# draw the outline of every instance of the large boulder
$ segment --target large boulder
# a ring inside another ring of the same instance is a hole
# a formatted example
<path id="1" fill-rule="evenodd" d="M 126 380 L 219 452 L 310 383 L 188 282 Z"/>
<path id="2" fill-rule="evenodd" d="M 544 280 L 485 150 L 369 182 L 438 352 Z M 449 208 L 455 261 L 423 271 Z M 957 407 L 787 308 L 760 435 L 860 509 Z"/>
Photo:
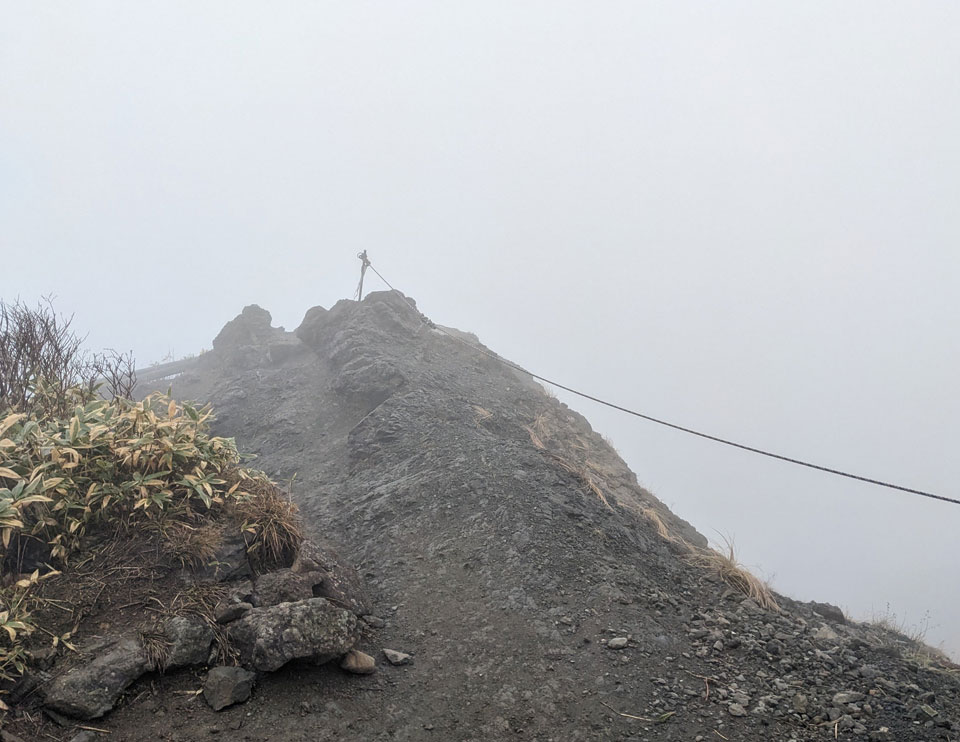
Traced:
<path id="1" fill-rule="evenodd" d="M 286 602 L 300 601 L 319 596 L 323 596 L 320 590 L 325 578 L 325 574 L 318 571 L 296 572 L 290 569 L 282 569 L 266 573 L 256 579 L 252 600 L 252 604 L 257 607 L 264 607 Z"/>
<path id="2" fill-rule="evenodd" d="M 243 664 L 260 671 L 275 671 L 291 660 L 308 659 L 321 664 L 347 653 L 359 639 L 360 633 L 357 617 L 349 611 L 339 608 L 323 598 L 310 599 L 251 609 L 243 617 L 229 625 L 230 640 L 240 653 Z"/>
<path id="3" fill-rule="evenodd" d="M 238 316 L 226 323 L 213 341 L 213 349 L 218 350 L 234 349 L 258 344 L 270 336 L 272 318 L 268 311 L 254 304 L 246 306 Z"/>
<path id="4" fill-rule="evenodd" d="M 295 573 L 307 575 L 318 574 L 322 579 L 314 588 L 314 595 L 327 598 L 334 604 L 347 609 L 359 616 L 370 614 L 371 604 L 365 592 L 361 578 L 355 568 L 341 558 L 332 550 L 305 539 L 302 543 L 291 570 Z"/>
<path id="5" fill-rule="evenodd" d="M 88 650 L 93 656 L 91 660 L 75 667 L 53 679 L 44 690 L 45 704 L 56 711 L 72 717 L 83 719 L 99 718 L 112 709 L 124 690 L 142 675 L 153 668 L 141 644 L 134 639 L 121 638 L 104 642 Z"/>

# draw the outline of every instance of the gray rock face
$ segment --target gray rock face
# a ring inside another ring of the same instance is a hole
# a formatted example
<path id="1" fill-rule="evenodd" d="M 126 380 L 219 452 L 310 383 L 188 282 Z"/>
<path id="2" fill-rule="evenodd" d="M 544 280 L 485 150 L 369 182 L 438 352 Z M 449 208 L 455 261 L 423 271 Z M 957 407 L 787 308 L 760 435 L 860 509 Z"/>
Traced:
<path id="1" fill-rule="evenodd" d="M 321 579 L 316 585 L 315 594 L 328 599 L 336 605 L 343 607 L 358 615 L 365 615 L 370 612 L 371 606 L 360 577 L 354 567 L 342 559 L 332 550 L 321 546 L 309 540 L 304 540 L 292 568 L 293 572 L 311 575 L 318 575 Z"/>
<path id="2" fill-rule="evenodd" d="M 312 598 L 303 601 L 281 603 L 277 605 L 249 610 L 242 618 L 230 625 L 230 638 L 240 652 L 244 664 L 261 671 L 274 671 L 293 659 L 310 659 L 321 664 L 344 654 L 350 650 L 359 638 L 358 620 L 353 613 L 335 606 L 324 598 Z"/>
<path id="3" fill-rule="evenodd" d="M 238 602 L 236 603 L 222 603 L 217 606 L 215 612 L 215 619 L 220 624 L 224 624 L 229 623 L 241 617 L 254 606 L 250 603 L 244 602 Z"/>
<path id="4" fill-rule="evenodd" d="M 81 719 L 91 719 L 101 717 L 111 709 L 125 689 L 142 675 L 152 668 L 139 642 L 131 639 L 120 639 L 102 649 L 90 662 L 80 665 L 55 678 L 44 690 L 46 705 L 58 712 Z"/>
<path id="5" fill-rule="evenodd" d="M 256 580 L 252 600 L 253 607 L 264 607 L 276 605 L 281 603 L 305 600 L 319 596 L 318 591 L 324 580 L 324 574 L 316 571 L 304 572 L 296 572 L 290 569 L 281 569 L 262 575 Z"/>
<path id="6" fill-rule="evenodd" d="M 164 629 L 164 634 L 171 645 L 161 670 L 170 670 L 183 667 L 205 664 L 210 652 L 210 647 L 214 639 L 214 631 L 203 619 L 195 616 L 176 616 L 168 621 Z"/>
<path id="7" fill-rule="evenodd" d="M 219 711 L 229 706 L 248 700 L 251 694 L 256 676 L 254 673 L 238 667 L 215 667 L 208 673 L 203 686 L 203 697 L 214 711 Z"/>
<path id="8" fill-rule="evenodd" d="M 251 576 L 252 572 L 247 555 L 247 546 L 240 534 L 228 534 L 218 548 L 210 562 L 197 568 L 189 574 L 192 579 L 208 582 L 221 582 L 240 579 Z"/>
<path id="9" fill-rule="evenodd" d="M 828 603 L 816 602 L 812 602 L 808 604 L 815 612 L 824 618 L 833 622 L 841 624 L 846 624 L 846 618 L 842 610 L 838 607 Z"/>

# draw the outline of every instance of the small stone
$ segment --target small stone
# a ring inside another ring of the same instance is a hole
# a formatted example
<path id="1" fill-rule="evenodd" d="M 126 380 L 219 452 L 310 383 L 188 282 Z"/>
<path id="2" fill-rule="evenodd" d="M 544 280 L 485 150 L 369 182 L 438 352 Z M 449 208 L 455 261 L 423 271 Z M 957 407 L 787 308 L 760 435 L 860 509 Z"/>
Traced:
<path id="1" fill-rule="evenodd" d="M 823 625 L 813 632 L 813 638 L 820 641 L 836 641 L 840 636 L 832 629 L 825 625 Z"/>
<path id="2" fill-rule="evenodd" d="M 747 713 L 743 706 L 737 703 L 731 703 L 728 707 L 728 711 L 730 715 L 737 717 L 742 717 L 747 715 Z"/>
<path id="3" fill-rule="evenodd" d="M 218 711 L 237 703 L 241 703 L 250 698 L 256 674 L 239 667 L 216 667 L 209 671 L 203 687 L 204 698 L 214 711 Z"/>
<path id="4" fill-rule="evenodd" d="M 361 620 L 365 623 L 370 627 L 376 629 L 380 629 L 385 628 L 386 624 L 385 620 L 379 617 L 372 615 L 363 616 Z"/>
<path id="5" fill-rule="evenodd" d="M 626 647 L 628 643 L 628 639 L 625 637 L 616 637 L 609 640 L 607 644 L 607 649 L 617 650 L 622 649 Z"/>
<path id="6" fill-rule="evenodd" d="M 931 719 L 939 715 L 939 713 L 937 710 L 926 704 L 923 704 L 918 707 L 920 712 L 927 717 Z"/>
<path id="7" fill-rule="evenodd" d="M 833 705 L 841 706 L 845 704 L 855 703 L 864 699 L 864 695 L 865 694 L 853 691 L 845 691 L 836 693 L 832 698 Z"/>
<path id="8" fill-rule="evenodd" d="M 96 739 L 96 735 L 94 732 L 87 730 L 83 730 L 71 738 L 70 742 L 92 742 Z"/>
<path id="9" fill-rule="evenodd" d="M 792 703 L 793 710 L 797 713 L 802 714 L 807 713 L 808 704 L 808 700 L 806 696 L 799 693 L 793 696 Z"/>
<path id="10" fill-rule="evenodd" d="M 391 649 L 384 648 L 383 653 L 390 664 L 397 666 L 400 665 L 406 665 L 411 663 L 412 659 L 411 655 Z"/>
<path id="11" fill-rule="evenodd" d="M 354 649 L 349 651 L 343 658 L 340 664 L 341 668 L 349 672 L 356 674 L 371 674 L 375 672 L 376 666 L 375 659 L 371 656 L 363 652 Z"/>

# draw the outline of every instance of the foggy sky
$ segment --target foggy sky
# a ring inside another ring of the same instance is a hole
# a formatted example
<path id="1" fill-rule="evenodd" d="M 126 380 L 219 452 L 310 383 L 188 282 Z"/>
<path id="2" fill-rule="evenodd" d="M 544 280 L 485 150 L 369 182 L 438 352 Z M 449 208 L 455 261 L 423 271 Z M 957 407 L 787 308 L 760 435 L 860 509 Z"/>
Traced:
<path id="1" fill-rule="evenodd" d="M 773 450 L 956 497 L 960 494 L 960 336 L 958 325 L 960 270 L 960 5 L 944 2 L 749 3 L 531 2 L 0 2 L 0 297 L 54 295 L 95 346 L 134 350 L 141 364 L 200 351 L 245 304 L 257 302 L 292 330 L 308 308 L 352 295 L 361 249 L 436 322 L 475 332 L 495 350 L 533 370 L 641 411 Z M 741 558 L 788 595 L 837 603 L 859 619 L 892 611 L 912 628 L 930 615 L 928 639 L 960 654 L 960 598 L 956 586 L 960 508 L 879 489 L 725 449 L 561 395 L 609 436 L 644 484 L 710 538 L 733 537 Z"/>

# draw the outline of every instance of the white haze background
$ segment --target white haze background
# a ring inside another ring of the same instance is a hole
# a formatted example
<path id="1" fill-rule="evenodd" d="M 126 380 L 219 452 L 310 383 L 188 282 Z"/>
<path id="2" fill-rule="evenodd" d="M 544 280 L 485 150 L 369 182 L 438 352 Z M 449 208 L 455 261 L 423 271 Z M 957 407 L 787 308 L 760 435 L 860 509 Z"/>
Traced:
<path id="1" fill-rule="evenodd" d="M 944 2 L 663 3 L 619 2 L 165 2 L 0 2 L 0 265 L 3 299 L 51 294 L 96 346 L 134 350 L 142 364 L 199 351 L 246 303 L 259 303 L 290 330 L 312 304 L 330 305 L 355 289 L 361 249 L 434 320 L 475 332 L 494 349 L 531 369 L 640 410 L 759 446 L 925 489 L 960 497 L 959 288 L 960 282 L 960 4 Z M 723 448 L 565 397 L 609 436 L 646 485 L 709 537 L 732 536 L 743 559 L 791 596 L 835 602 L 859 619 L 892 611 L 910 627 L 929 624 L 928 639 L 960 654 L 960 602 L 956 574 L 960 508 L 835 478 Z"/>

